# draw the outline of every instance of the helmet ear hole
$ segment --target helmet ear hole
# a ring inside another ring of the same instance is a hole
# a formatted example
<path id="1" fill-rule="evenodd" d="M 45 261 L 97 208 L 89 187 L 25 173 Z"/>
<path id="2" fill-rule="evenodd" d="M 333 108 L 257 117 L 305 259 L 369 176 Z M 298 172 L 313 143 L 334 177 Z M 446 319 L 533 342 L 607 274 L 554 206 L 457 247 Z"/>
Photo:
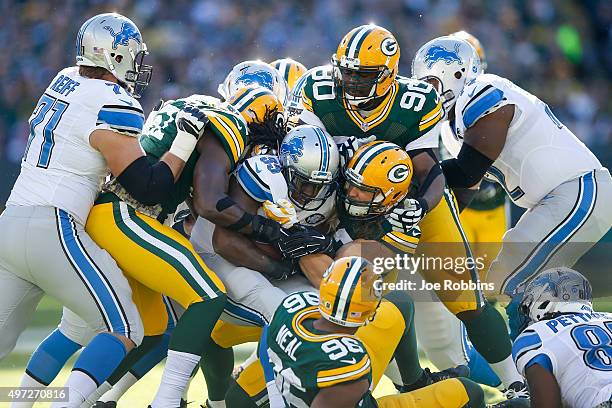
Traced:
<path id="1" fill-rule="evenodd" d="M 114 58 L 117 63 L 121 63 L 121 62 L 123 58 L 123 56 L 122 55 L 118 55 Z"/>
<path id="2" fill-rule="evenodd" d="M 463 75 L 462 72 L 458 71 L 454 73 L 454 75 L 456 79 L 461 79 Z"/>

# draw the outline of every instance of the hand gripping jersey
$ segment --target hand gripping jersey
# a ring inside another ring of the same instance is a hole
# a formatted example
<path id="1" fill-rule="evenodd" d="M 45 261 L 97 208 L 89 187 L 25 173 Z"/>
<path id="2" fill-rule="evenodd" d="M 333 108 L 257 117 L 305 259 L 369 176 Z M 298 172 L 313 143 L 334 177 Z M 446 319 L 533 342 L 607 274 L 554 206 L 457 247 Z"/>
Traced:
<path id="1" fill-rule="evenodd" d="M 537 322 L 527 328 L 514 342 L 512 355 L 519 371 L 524 375 L 528 367 L 537 363 L 552 373 L 559 384 L 564 407 L 589 408 L 612 399 L 612 313 L 594 313 L 580 313 L 564 315 L 551 320 Z"/>
<path id="2" fill-rule="evenodd" d="M 546 104 L 533 95 L 520 88 L 508 80 L 492 74 L 482 74 L 464 88 L 455 106 L 455 119 L 451 125 L 454 132 L 451 143 L 460 144 L 467 129 L 474 125 L 480 118 L 506 105 L 515 105 L 515 114 L 508 131 L 504 148 L 489 170 L 487 176 L 496 180 L 502 185 L 516 205 L 526 208 L 533 208 L 547 194 L 562 183 L 578 177 L 590 171 L 602 169 L 601 164 L 588 148 L 568 129 L 555 116 Z M 446 145 L 450 152 L 458 151 L 459 146 Z"/>
<path id="3" fill-rule="evenodd" d="M 356 336 L 344 334 L 333 334 L 320 332 L 313 327 L 313 322 L 322 316 L 318 309 L 319 298 L 316 292 L 299 292 L 286 297 L 275 313 L 273 318 L 267 329 L 267 353 L 274 371 L 276 384 L 288 407 L 302 408 L 309 407 L 320 390 L 332 386 L 365 379 L 372 385 L 372 376 L 370 359 L 363 344 Z M 364 408 L 375 407 L 375 401 L 368 391 L 357 406 Z"/>
<path id="4" fill-rule="evenodd" d="M 376 134 L 378 140 L 390 141 L 409 150 L 438 147 L 438 124 L 443 114 L 440 98 L 432 86 L 425 82 L 409 78 L 399 77 L 381 103 L 366 116 L 348 105 L 336 92 L 332 77 L 332 66 L 322 66 L 310 70 L 300 78 L 294 90 L 293 104 L 299 112 L 299 120 L 324 128 L 331 136 L 348 136 L 365 137 Z"/>
<path id="5" fill-rule="evenodd" d="M 202 110 L 209 120 L 207 126 L 218 139 L 223 147 L 230 161 L 232 170 L 241 157 L 247 144 L 247 125 L 240 115 L 232 106 L 222 102 L 217 98 L 201 95 L 193 95 L 188 97 L 169 102 L 163 105 L 152 120 L 147 120 L 148 125 L 143 131 L 140 143 L 150 161 L 155 162 L 161 158 L 170 148 L 177 133 L 175 121 L 176 113 L 188 103 Z M 115 180 L 105 186 L 105 190 L 112 192 L 136 209 L 147 215 L 163 220 L 169 214 L 174 213 L 178 205 L 191 195 L 193 187 L 193 175 L 196 163 L 200 156 L 198 150 L 194 149 L 172 191 L 161 204 L 150 207 L 142 205 L 130 197 Z"/>
<path id="6" fill-rule="evenodd" d="M 282 199 L 288 199 L 288 190 L 286 181 L 282 173 L 282 167 L 278 157 L 274 155 L 257 155 L 249 158 L 238 165 L 233 175 L 246 193 L 257 202 L 262 203 L 267 200 L 277 202 Z M 212 244 L 212 238 L 215 226 L 208 220 L 199 217 L 192 231 L 192 241 L 199 253 L 215 253 Z M 324 223 L 334 214 L 335 195 L 332 195 L 318 210 L 314 211 L 296 208 L 299 223 L 314 226 Z"/>
<path id="7" fill-rule="evenodd" d="M 95 129 L 106 129 L 136 137 L 140 134 L 144 121 L 144 115 L 139 103 L 116 83 L 79 76 L 78 67 L 70 67 L 59 72 L 42 95 L 29 120 L 30 133 L 19 176 L 8 200 L 7 206 L 50 206 L 62 209 L 74 216 L 80 223 L 84 223 L 102 184 L 109 172 L 104 156 L 90 145 L 89 136 Z"/>

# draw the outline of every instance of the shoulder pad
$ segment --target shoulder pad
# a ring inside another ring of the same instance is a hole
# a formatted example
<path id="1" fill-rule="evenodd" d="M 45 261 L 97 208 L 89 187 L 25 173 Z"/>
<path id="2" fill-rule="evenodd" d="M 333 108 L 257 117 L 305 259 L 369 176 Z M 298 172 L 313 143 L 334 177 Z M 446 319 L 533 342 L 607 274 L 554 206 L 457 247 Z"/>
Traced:
<path id="1" fill-rule="evenodd" d="M 461 119 L 466 129 L 472 126 L 479 119 L 489 113 L 506 104 L 507 99 L 503 91 L 497 81 L 493 81 L 493 75 L 483 74 L 474 79 L 465 86 L 456 103 L 455 112 L 457 120 Z"/>
<path id="2" fill-rule="evenodd" d="M 263 155 L 251 157 L 239 165 L 234 174 L 237 180 L 243 189 L 250 197 L 259 202 L 268 200 L 274 202 L 287 197 L 288 192 L 286 183 L 284 177 L 281 172 L 282 168 L 278 157 L 271 155 Z"/>

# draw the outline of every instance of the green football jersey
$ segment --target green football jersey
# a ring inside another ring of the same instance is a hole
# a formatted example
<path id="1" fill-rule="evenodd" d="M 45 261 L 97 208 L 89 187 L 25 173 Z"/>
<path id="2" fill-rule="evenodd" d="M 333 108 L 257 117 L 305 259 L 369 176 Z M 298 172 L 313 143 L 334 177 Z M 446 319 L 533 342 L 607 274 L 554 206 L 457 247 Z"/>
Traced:
<path id="1" fill-rule="evenodd" d="M 302 408 L 309 407 L 320 390 L 332 386 L 365 379 L 371 384 L 372 380 L 370 359 L 363 344 L 356 336 L 345 334 L 334 334 L 318 331 L 313 326 L 313 322 L 322 316 L 318 309 L 319 298 L 316 292 L 299 292 L 286 297 L 275 313 L 267 331 L 267 352 L 275 374 L 276 384 L 286 403 L 290 407 Z M 375 402 L 369 391 L 362 396 L 358 406 L 363 408 L 376 407 Z"/>
<path id="2" fill-rule="evenodd" d="M 164 104 L 160 110 L 155 113 L 153 117 L 148 118 L 140 138 L 140 143 L 150 162 L 157 162 L 170 148 L 177 134 L 177 130 L 175 122 L 176 114 L 188 103 L 202 110 L 209 120 L 207 126 L 221 143 L 230 161 L 232 171 L 243 154 L 248 141 L 247 125 L 241 115 L 231 105 L 222 102 L 217 98 L 201 95 L 193 95 L 186 98 L 178 99 Z M 193 187 L 193 175 L 196 163 L 200 155 L 198 151 L 194 149 L 172 191 L 161 204 L 153 207 L 142 206 L 130 197 L 115 184 L 107 186 L 106 190 L 113 192 L 136 209 L 148 215 L 163 219 L 168 214 L 174 213 L 178 205 L 191 195 Z"/>
<path id="3" fill-rule="evenodd" d="M 333 136 L 348 136 L 365 137 L 376 134 L 377 140 L 389 141 L 409 150 L 421 148 L 437 147 L 438 135 L 431 131 L 444 115 L 439 95 L 431 85 L 423 81 L 399 76 L 382 102 L 366 116 L 349 105 L 341 96 L 337 95 L 332 77 L 332 66 L 322 66 L 311 70 L 299 81 L 294 92 L 294 103 L 300 112 L 299 119 L 304 122 L 315 125 L 323 124 L 325 130 Z M 320 122 L 310 120 L 313 113 Z"/>

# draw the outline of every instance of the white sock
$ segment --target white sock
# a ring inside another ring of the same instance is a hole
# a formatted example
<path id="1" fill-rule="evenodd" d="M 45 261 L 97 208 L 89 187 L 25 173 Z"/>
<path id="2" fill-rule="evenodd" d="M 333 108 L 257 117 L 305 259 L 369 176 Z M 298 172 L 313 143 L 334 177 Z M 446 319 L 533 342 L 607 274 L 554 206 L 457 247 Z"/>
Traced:
<path id="1" fill-rule="evenodd" d="M 225 402 L 224 400 L 220 401 L 213 401 L 209 399 L 207 401 L 207 405 L 211 408 L 226 408 Z"/>
<path id="2" fill-rule="evenodd" d="M 243 362 L 245 363 L 241 364 L 242 367 L 246 367 L 253 363 L 259 358 L 258 355 L 257 350 L 256 350 Z"/>
<path id="3" fill-rule="evenodd" d="M 113 401 L 118 402 L 121 397 L 126 393 L 128 389 L 138 381 L 138 378 L 131 373 L 132 372 L 127 372 L 124 376 L 120 378 L 118 382 L 107 392 L 102 396 L 98 400 L 106 402 Z"/>
<path id="4" fill-rule="evenodd" d="M 107 382 L 105 382 L 97 388 L 84 402 L 81 406 L 80 408 L 91 408 L 91 406 L 95 404 L 95 402 L 99 400 L 108 390 L 112 389 L 112 385 Z"/>
<path id="5" fill-rule="evenodd" d="M 490 366 L 500 379 L 502 382 L 502 386 L 506 388 L 513 383 L 517 381 L 525 382 L 523 378 L 517 370 L 511 355 L 505 359 L 497 363 L 489 363 Z"/>
<path id="6" fill-rule="evenodd" d="M 191 383 L 197 372 L 198 371 L 194 370 L 191 375 L 189 381 L 186 386 L 184 391 L 182 397 L 185 401 L 188 401 L 188 393 Z"/>
<path id="7" fill-rule="evenodd" d="M 82 371 L 72 371 L 64 386 L 68 389 L 69 399 L 68 403 L 64 402 L 56 402 L 51 405 L 51 408 L 75 408 L 80 407 L 87 397 L 95 391 L 97 387 L 96 382 L 90 377 Z"/>
<path id="8" fill-rule="evenodd" d="M 159 389 L 152 404 L 152 408 L 167 408 L 178 407 L 180 404 L 181 397 L 186 389 L 194 369 L 199 362 L 200 356 L 194 354 L 169 350 Z"/>
<path id="9" fill-rule="evenodd" d="M 24 373 L 20 384 L 20 388 L 31 387 L 46 388 L 46 386 L 33 378 L 26 373 Z M 34 406 L 35 401 L 29 401 L 27 402 L 14 402 L 9 406 L 12 408 L 30 408 Z"/>
<path id="10" fill-rule="evenodd" d="M 400 386 L 403 385 L 403 381 L 396 361 L 394 357 L 389 363 L 384 373 L 384 375 L 388 377 L 395 384 Z"/>

